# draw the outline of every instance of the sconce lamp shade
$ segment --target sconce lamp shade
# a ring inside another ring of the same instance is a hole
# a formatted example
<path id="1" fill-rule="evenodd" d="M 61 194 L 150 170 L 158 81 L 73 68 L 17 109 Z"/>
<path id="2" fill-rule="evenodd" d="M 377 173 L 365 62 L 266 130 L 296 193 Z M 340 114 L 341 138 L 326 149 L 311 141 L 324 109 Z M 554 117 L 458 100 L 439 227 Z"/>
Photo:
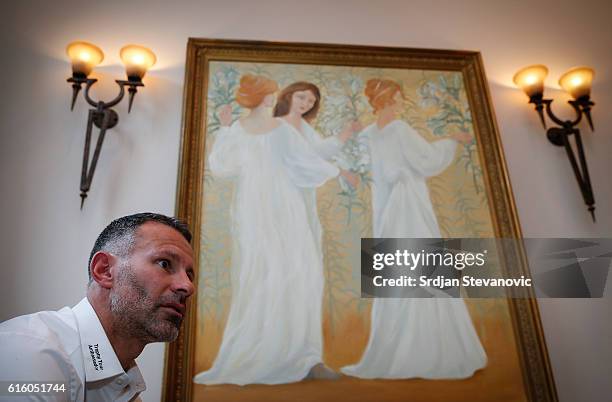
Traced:
<path id="1" fill-rule="evenodd" d="M 575 99 L 591 96 L 590 95 L 591 86 L 594 74 L 594 70 L 588 67 L 576 67 L 569 70 L 560 77 L 559 82 L 560 86 Z"/>
<path id="2" fill-rule="evenodd" d="M 543 65 L 533 65 L 524 68 L 518 71 L 513 78 L 514 83 L 526 93 L 530 98 L 537 95 L 542 95 L 544 90 L 544 80 L 548 73 L 547 67 Z"/>
<path id="3" fill-rule="evenodd" d="M 150 49 L 137 45 L 126 45 L 120 51 L 120 56 L 126 68 L 126 72 L 129 79 L 127 80 L 140 82 L 149 68 L 153 66 L 156 62 L 156 56 Z"/>
<path id="4" fill-rule="evenodd" d="M 93 68 L 102 62 L 104 55 L 101 49 L 90 43 L 82 41 L 76 41 L 69 44 L 66 49 L 67 54 L 71 60 L 72 63 L 73 77 L 85 78 L 90 74 Z"/>

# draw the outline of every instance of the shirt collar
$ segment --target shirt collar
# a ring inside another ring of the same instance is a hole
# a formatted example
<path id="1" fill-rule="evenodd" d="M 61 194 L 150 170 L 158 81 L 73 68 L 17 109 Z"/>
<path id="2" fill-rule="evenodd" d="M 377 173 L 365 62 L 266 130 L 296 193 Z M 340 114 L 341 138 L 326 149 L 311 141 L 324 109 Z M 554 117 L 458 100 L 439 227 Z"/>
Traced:
<path id="1" fill-rule="evenodd" d="M 86 383 L 105 379 L 125 373 L 106 334 L 104 329 L 95 311 L 89 302 L 87 298 L 83 298 L 72 310 L 73 310 L 78 326 L 85 372 Z M 135 370 L 134 374 L 141 377 L 138 367 L 134 366 Z"/>

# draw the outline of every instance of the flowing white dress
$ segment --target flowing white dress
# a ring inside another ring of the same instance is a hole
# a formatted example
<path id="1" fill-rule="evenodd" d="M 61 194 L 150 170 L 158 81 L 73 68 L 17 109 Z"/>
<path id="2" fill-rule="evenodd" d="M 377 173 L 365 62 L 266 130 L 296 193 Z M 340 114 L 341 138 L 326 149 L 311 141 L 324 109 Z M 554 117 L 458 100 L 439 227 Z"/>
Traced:
<path id="1" fill-rule="evenodd" d="M 398 379 L 404 378 L 451 379 L 465 378 L 486 365 L 487 359 L 466 307 L 463 299 L 441 298 L 412 299 L 408 298 L 376 298 L 373 303 L 370 334 L 367 346 L 359 363 L 340 369 L 345 374 L 362 378 L 375 378 Z M 374 238 L 424 238 L 441 236 L 425 179 L 439 174 L 453 162 L 457 144 L 455 140 L 445 139 L 428 143 L 411 127 L 403 121 L 395 120 L 380 130 L 376 124 L 368 126 L 363 132 L 369 136 L 373 178 L 372 193 Z"/>
<path id="2" fill-rule="evenodd" d="M 301 131 L 288 124 L 290 130 L 293 130 L 294 134 L 302 137 L 308 143 L 311 148 L 318 156 L 327 161 L 331 161 L 334 156 L 339 153 L 344 144 L 335 136 L 331 136 L 324 138 L 306 121 L 302 118 Z M 316 198 L 316 188 L 309 188 L 303 187 L 302 192 L 308 215 L 308 219 L 312 232 L 315 237 L 315 242 L 322 262 L 323 261 L 322 242 L 322 228 L 319 219 Z"/>
<path id="3" fill-rule="evenodd" d="M 312 231 L 311 212 L 306 204 L 304 191 L 318 187 L 339 173 L 338 168 L 321 158 L 307 141 L 288 124 L 279 120 L 281 125 L 267 133 L 258 135 L 248 134 L 238 121 L 230 127 L 220 130 L 209 156 L 209 167 L 215 176 L 236 177 L 237 181 L 231 213 L 234 246 L 232 254 L 232 302 L 220 349 L 211 369 L 196 375 L 193 381 L 200 384 L 213 384 L 228 383 L 241 385 L 254 383 L 271 384 L 289 383 L 302 380 L 313 366 L 322 361 L 322 344 L 321 311 L 324 280 L 318 233 Z"/>

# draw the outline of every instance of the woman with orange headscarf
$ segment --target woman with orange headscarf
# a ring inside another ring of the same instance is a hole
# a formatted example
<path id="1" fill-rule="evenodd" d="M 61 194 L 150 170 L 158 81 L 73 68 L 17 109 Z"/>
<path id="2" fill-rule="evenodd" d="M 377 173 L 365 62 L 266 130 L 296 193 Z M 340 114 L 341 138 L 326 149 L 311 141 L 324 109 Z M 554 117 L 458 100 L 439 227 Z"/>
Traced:
<path id="1" fill-rule="evenodd" d="M 365 128 L 363 134 L 369 136 L 372 170 L 373 235 L 377 238 L 440 238 L 441 234 L 429 195 L 426 179 L 444 171 L 454 160 L 457 143 L 471 141 L 471 135 L 464 133 L 453 134 L 448 138 L 428 143 L 408 124 L 396 117 L 401 109 L 403 96 L 400 86 L 394 81 L 383 79 L 372 79 L 367 82 L 365 93 L 377 116 L 376 122 Z M 418 377 L 431 379 L 452 378 L 465 378 L 486 365 L 486 356 L 463 300 L 446 298 L 376 298 L 373 303 L 370 336 L 365 350 L 358 364 L 342 368 L 342 373 L 363 378 L 385 378 L 394 379 Z"/>
<path id="2" fill-rule="evenodd" d="M 194 382 L 204 384 L 230 383 L 242 385 L 254 383 L 276 384 L 300 381 L 310 374 L 313 368 L 322 364 L 321 304 L 324 280 L 322 263 L 309 220 L 309 209 L 304 200 L 303 190 L 317 187 L 339 174 L 339 169 L 319 156 L 304 139 L 293 134 L 287 122 L 270 116 L 270 108 L 274 103 L 277 83 L 262 76 L 244 75 L 236 94 L 236 102 L 250 111 L 247 116 L 220 130 L 208 158 L 210 170 L 216 177 L 234 177 L 236 184 L 231 214 L 233 243 L 231 276 L 232 284 L 232 301 L 220 349 L 211 369 L 195 375 Z M 231 119 L 226 110 L 221 115 L 222 125 L 227 125 Z"/>

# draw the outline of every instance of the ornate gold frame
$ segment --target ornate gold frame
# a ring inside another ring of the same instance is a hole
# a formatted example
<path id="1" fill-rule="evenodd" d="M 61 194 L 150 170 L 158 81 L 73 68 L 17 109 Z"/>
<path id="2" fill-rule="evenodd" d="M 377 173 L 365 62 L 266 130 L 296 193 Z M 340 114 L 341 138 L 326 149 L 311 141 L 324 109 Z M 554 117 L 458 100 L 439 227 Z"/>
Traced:
<path id="1" fill-rule="evenodd" d="M 473 51 L 457 51 L 342 45 L 199 39 L 190 38 L 188 42 L 183 106 L 182 139 L 176 210 L 177 215 L 188 223 L 194 234 L 195 267 L 198 267 L 202 203 L 205 139 L 206 98 L 208 77 L 207 63 L 215 60 L 340 65 L 457 71 L 462 72 L 471 109 L 474 113 L 474 127 L 481 159 L 495 234 L 501 238 L 518 238 L 522 236 L 491 101 L 480 53 Z M 522 299 L 510 299 L 509 303 L 526 393 L 530 401 L 546 402 L 558 400 L 535 297 Z M 166 357 L 163 396 L 163 401 L 192 401 L 193 358 L 196 311 L 192 298 L 184 326 L 177 341 L 169 345 Z M 509 272 L 528 274 L 523 254 L 509 258 L 518 263 L 507 266 Z"/>

